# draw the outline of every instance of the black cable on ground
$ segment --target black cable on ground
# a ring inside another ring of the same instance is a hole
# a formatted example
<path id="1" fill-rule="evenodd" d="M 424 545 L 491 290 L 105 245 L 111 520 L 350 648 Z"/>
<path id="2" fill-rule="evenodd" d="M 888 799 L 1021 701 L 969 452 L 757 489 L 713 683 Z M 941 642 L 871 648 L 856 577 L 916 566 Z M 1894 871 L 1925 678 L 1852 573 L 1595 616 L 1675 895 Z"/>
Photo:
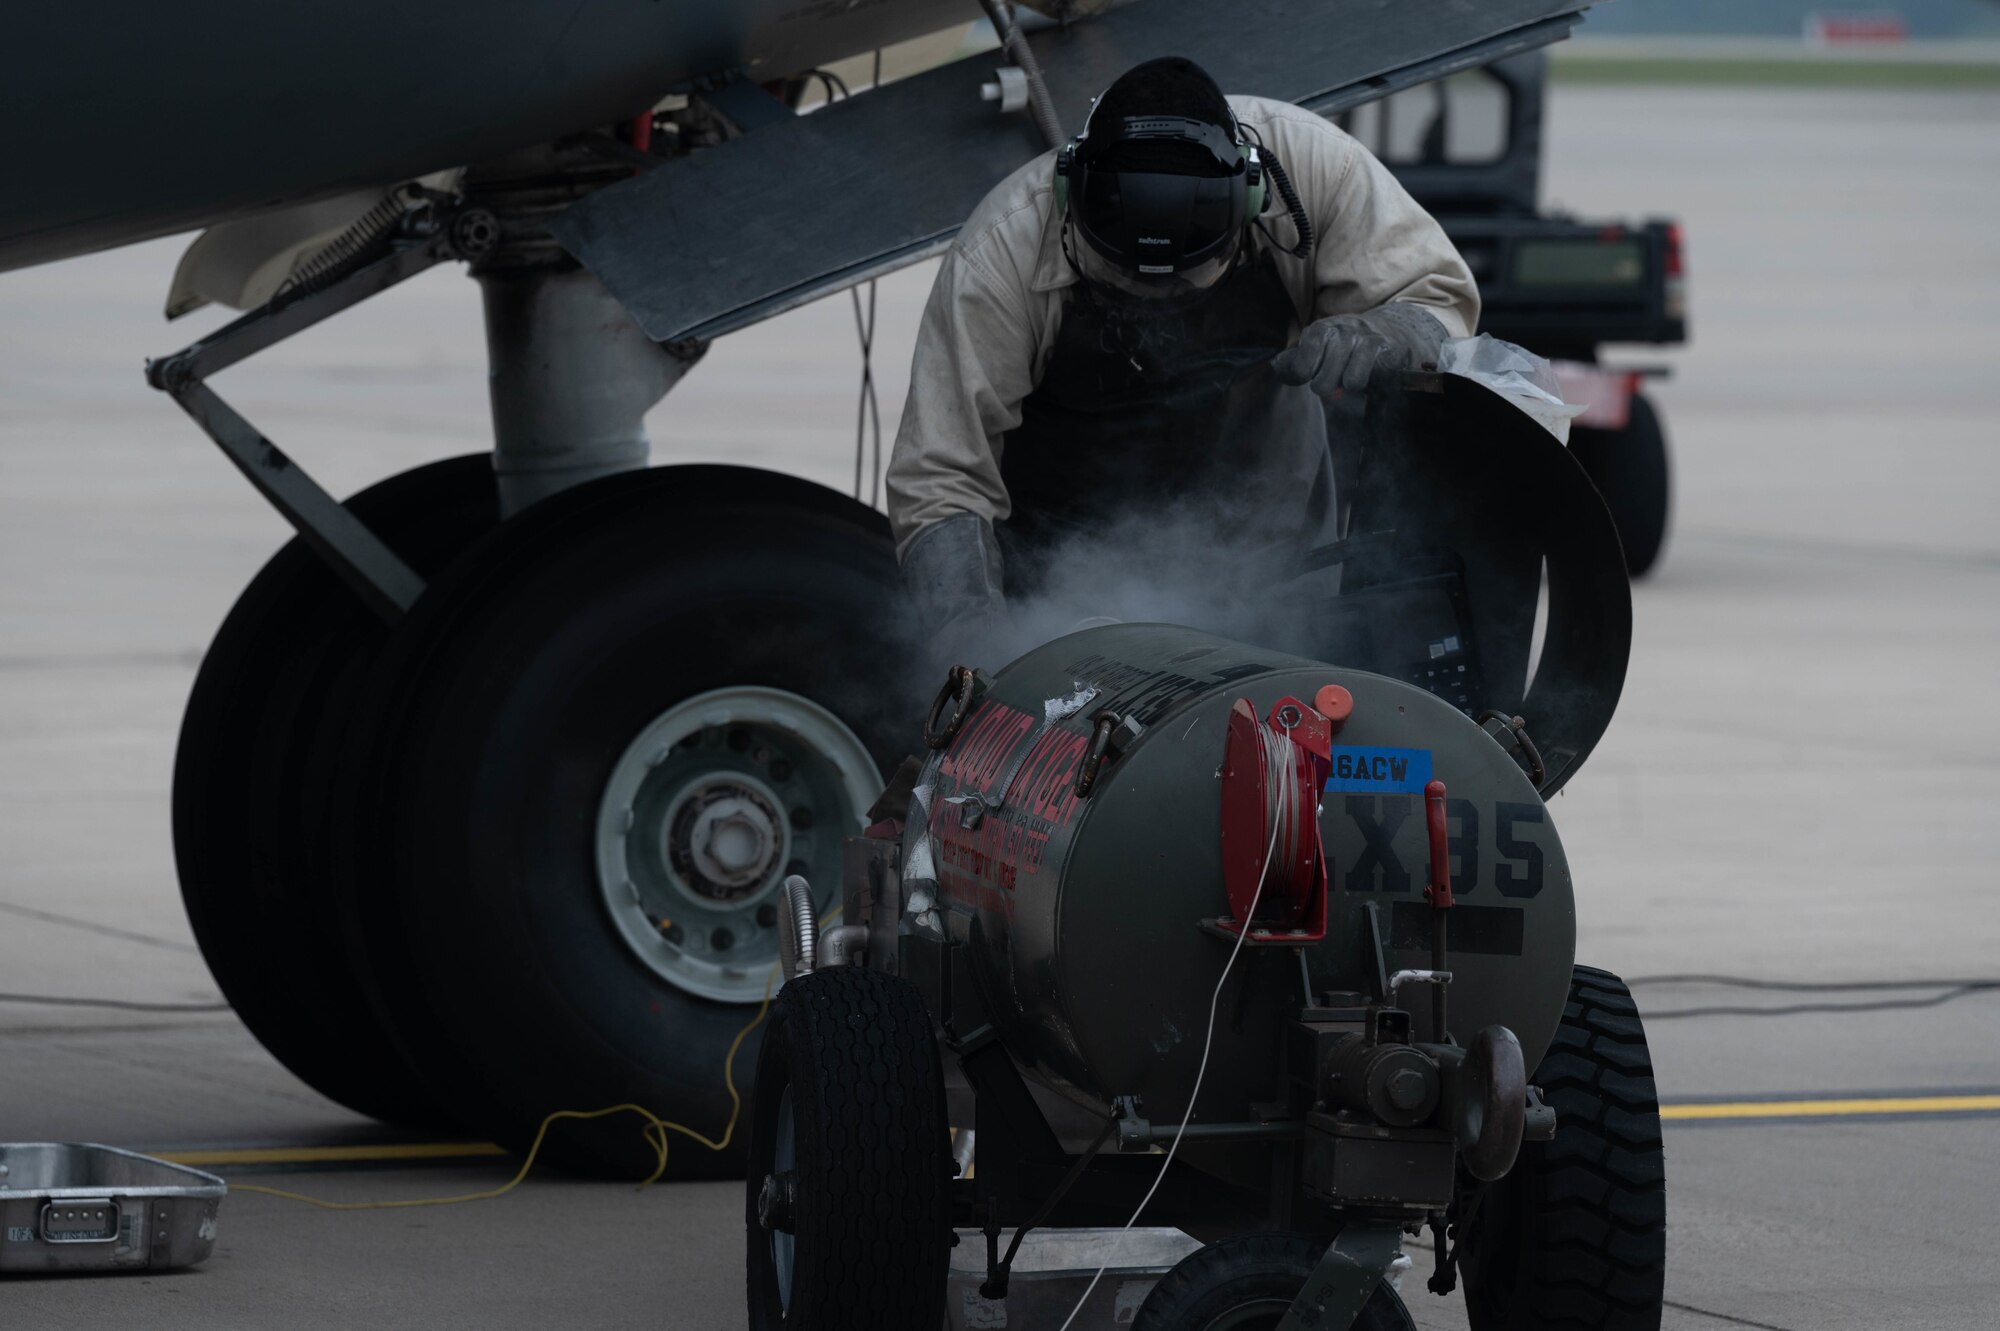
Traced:
<path id="1" fill-rule="evenodd" d="M 32 994 L 0 993 L 0 1002 L 66 1007 L 101 1008 L 141 1012 L 186 1013 L 224 1012 L 233 1010 L 228 1003 L 154 1003 L 124 1000 Z"/>
<path id="2" fill-rule="evenodd" d="M 2000 978 L 1930 978 L 1899 980 L 1841 981 L 1791 981 L 1713 974 L 1665 974 L 1625 979 L 1628 987 L 1668 984 L 1699 984 L 1715 986 L 1793 992 L 1842 992 L 1875 991 L 1924 988 L 2000 987 Z"/>
<path id="3" fill-rule="evenodd" d="M 1761 991 L 1795 993 L 1866 993 L 1929 989 L 1938 991 L 1928 995 L 1855 1003 L 1810 1002 L 1767 1007 L 1750 1005 L 1716 1005 L 1642 1012 L 1645 1021 L 1714 1016 L 1779 1016 L 1818 1013 L 1870 1013 L 1935 1007 L 1972 994 L 2000 990 L 2000 979 L 1925 979 L 1854 981 L 1791 981 L 1713 974 L 1665 974 L 1632 978 L 1626 982 L 1632 988 L 1649 985 L 1703 985 Z"/>

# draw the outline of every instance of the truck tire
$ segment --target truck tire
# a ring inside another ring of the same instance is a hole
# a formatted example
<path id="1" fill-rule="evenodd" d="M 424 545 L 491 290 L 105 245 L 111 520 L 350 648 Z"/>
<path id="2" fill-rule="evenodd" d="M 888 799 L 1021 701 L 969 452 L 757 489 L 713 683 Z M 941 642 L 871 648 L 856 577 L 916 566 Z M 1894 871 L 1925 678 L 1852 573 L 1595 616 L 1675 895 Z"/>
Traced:
<path id="1" fill-rule="evenodd" d="M 241 1020 L 282 1064 L 317 1091 L 362 1114 L 404 1123 L 444 1127 L 452 1122 L 396 1051 L 364 999 L 336 921 L 335 905 L 349 889 L 329 868 L 327 799 L 342 739 L 353 725 L 361 682 L 392 634 L 296 537 L 279 550 L 244 590 L 203 657 L 182 722 L 173 781 L 172 816 L 177 865 L 185 908 L 209 969 Z M 430 577 L 499 522 L 490 458 L 483 454 L 432 463 L 387 479 L 347 500 L 346 506 L 419 573 Z"/>
<path id="2" fill-rule="evenodd" d="M 1670 517 L 1671 471 L 1668 447 L 1660 417 L 1648 396 L 1633 394 L 1627 426 L 1621 430 L 1573 429 L 1569 447 L 1600 492 L 1613 515 L 1624 550 L 1629 575 L 1637 579 L 1655 566 L 1664 548 Z"/>
<path id="3" fill-rule="evenodd" d="M 729 1147 L 716 1152 L 674 1135 L 670 1177 L 724 1176 L 743 1168 L 737 1089 L 750 1083 L 755 1041 L 731 1045 L 774 985 L 780 881 L 791 871 L 807 876 L 823 912 L 838 902 L 842 838 L 860 831 L 885 769 L 917 745 L 918 704 L 898 696 L 900 579 L 883 520 L 825 488 L 749 469 L 685 466 L 609 476 L 547 499 L 508 522 L 439 584 L 375 670 L 371 733 L 357 738 L 343 782 L 352 876 L 369 884 L 348 919 L 378 1013 L 437 1096 L 460 1106 L 474 1128 L 519 1152 L 553 1111 L 635 1103 Z M 543 1158 L 579 1173 L 631 1179 L 657 1163 L 636 1119 L 618 1116 L 552 1127 Z"/>
<path id="4" fill-rule="evenodd" d="M 948 1197 L 951 1164 L 940 1059 L 929 1014 L 916 988 L 904 979 L 852 965 L 803 974 L 783 987 L 774 1001 L 757 1068 L 757 1091 L 751 1124 L 746 1216 L 749 1323 L 753 1331 L 853 1327 L 881 1331 L 934 1331 L 943 1325 L 951 1230 Z"/>
<path id="5" fill-rule="evenodd" d="M 1205 1246 L 1183 1258 L 1150 1292 L 1133 1322 L 1133 1331 L 1266 1331 L 1277 1326 L 1328 1248 L 1328 1240 L 1295 1233 L 1270 1232 L 1235 1235 Z M 1385 1281 L 1377 1285 L 1358 1317 L 1350 1324 L 1353 1331 L 1414 1331 L 1414 1322 L 1395 1290 Z"/>
<path id="6" fill-rule="evenodd" d="M 1609 972 L 1577 966 L 1559 1033 L 1533 1077 L 1558 1117 L 1555 1139 L 1525 1145 L 1511 1173 L 1486 1187 L 1459 1239 L 1469 1318 L 1473 1331 L 1658 1331 L 1663 1309 L 1666 1219 L 1662 1138 L 1650 1056 L 1638 1010 L 1625 984 Z"/>

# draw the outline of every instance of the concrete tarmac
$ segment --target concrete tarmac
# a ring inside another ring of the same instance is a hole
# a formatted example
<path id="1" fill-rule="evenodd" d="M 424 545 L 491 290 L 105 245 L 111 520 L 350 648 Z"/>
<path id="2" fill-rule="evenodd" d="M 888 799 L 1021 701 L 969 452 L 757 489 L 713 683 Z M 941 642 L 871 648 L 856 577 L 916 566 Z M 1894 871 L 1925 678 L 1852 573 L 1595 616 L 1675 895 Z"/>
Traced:
<path id="1" fill-rule="evenodd" d="M 1579 959 L 1635 977 L 1694 972 L 1818 981 L 2000 979 L 2000 905 L 1992 894 L 2000 779 L 1995 653 L 2000 650 L 2000 375 L 2000 95 L 1557 86 L 1546 195 L 1585 216 L 1679 215 L 1687 225 L 1693 347 L 1627 358 L 1675 366 L 1657 393 L 1677 455 L 1675 533 L 1661 569 L 1637 589 L 1634 663 L 1617 724 L 1553 810 L 1579 882 Z M 165 328 L 157 314 L 181 242 L 164 242 L 0 277 L 0 992 L 196 1005 L 218 1001 L 179 907 L 168 828 L 168 792 L 178 715 L 208 636 L 285 530 L 169 401 L 143 386 L 140 364 L 222 321 L 211 312 Z M 1709 983 L 1641 986 L 1669 1115 L 1669 1328 L 1790 1331 L 1995 1325 L 2000 1269 L 1986 1236 L 2000 1168 L 2000 993 L 1974 993 L 1937 1006 L 1781 1016 L 1672 1016 L 1691 1008 L 1797 1001 Z M 0 1326 L 732 1328 L 743 1324 L 739 1184 L 623 1188 L 538 1175 L 502 1199 L 417 1210 L 334 1212 L 241 1191 L 224 1202 L 215 1257 L 185 1275 L 0 1281 Z M 0 1001 L 0 1140 L 93 1140 L 174 1153 L 368 1146 L 375 1163 L 227 1167 L 232 1179 L 347 1201 L 462 1194 L 504 1183 L 513 1163 L 489 1156 L 384 1163 L 384 1145 L 412 1140 L 326 1102 L 280 1069 L 226 1012 L 138 1012 Z M 487 439 L 477 291 L 437 271 L 223 377 L 221 391 L 337 493 Z M 651 418 L 658 460 L 732 459 L 851 486 L 856 349 L 845 297 L 727 339 Z M 876 371 L 893 431 L 928 270 L 883 282 Z M 1407 1285 L 1420 1326 L 1463 1326 L 1462 1306 L 1426 1294 Z M 1845 1004 L 1927 996 L 1936 988 L 1804 997 Z"/>

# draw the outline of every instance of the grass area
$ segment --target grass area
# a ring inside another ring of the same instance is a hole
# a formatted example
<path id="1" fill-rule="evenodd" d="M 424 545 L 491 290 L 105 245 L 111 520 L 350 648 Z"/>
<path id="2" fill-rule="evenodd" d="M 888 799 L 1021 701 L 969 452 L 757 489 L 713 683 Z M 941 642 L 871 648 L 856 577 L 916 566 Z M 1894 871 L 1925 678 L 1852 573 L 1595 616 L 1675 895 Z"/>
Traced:
<path id="1" fill-rule="evenodd" d="M 1567 83 L 1721 84 L 1784 87 L 1866 88 L 1935 90 L 2000 89 L 2000 63 L 1836 59 L 1681 56 L 1639 57 L 1567 53 L 1557 50 L 1551 63 L 1552 78 Z"/>

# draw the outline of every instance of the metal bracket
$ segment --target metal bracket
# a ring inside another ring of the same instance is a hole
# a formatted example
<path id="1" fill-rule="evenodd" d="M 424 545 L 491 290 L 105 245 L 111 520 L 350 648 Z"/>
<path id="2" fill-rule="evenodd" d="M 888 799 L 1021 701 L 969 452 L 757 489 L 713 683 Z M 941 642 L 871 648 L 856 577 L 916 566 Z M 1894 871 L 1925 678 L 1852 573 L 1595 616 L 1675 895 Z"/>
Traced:
<path id="1" fill-rule="evenodd" d="M 760 84 L 744 77 L 723 80 L 705 88 L 695 94 L 728 122 L 740 134 L 796 118 L 798 112 L 782 100 L 774 96 Z"/>
<path id="2" fill-rule="evenodd" d="M 420 235 L 318 290 L 294 297 L 280 296 L 178 352 L 146 363 L 146 377 L 150 385 L 168 393 L 326 564 L 384 622 L 394 624 L 425 589 L 424 579 L 328 492 L 208 386 L 206 378 L 457 255 L 451 243 L 452 227 L 431 225 Z M 429 217 L 431 209 L 420 205 L 412 213 Z"/>
<path id="3" fill-rule="evenodd" d="M 1528 733 L 1524 717 L 1486 709 L 1476 719 L 1481 728 L 1521 764 L 1538 792 L 1548 784 L 1549 770 L 1537 746 Z"/>
<path id="4" fill-rule="evenodd" d="M 1400 1229 L 1393 1223 L 1355 1221 L 1347 1224 L 1335 1238 L 1278 1324 L 1275 1331 L 1343 1331 L 1353 1325 L 1387 1271 L 1400 1253 Z"/>
<path id="5" fill-rule="evenodd" d="M 1378 995 L 1385 1003 L 1393 1002 L 1388 965 L 1383 942 L 1383 931 L 1377 902 L 1371 900 L 1363 904 L 1368 920 L 1366 941 L 1367 948 L 1363 961 L 1372 960 Z"/>
<path id="6" fill-rule="evenodd" d="M 1076 1160 L 1054 1189 L 1050 1191 L 1030 1218 L 1016 1228 L 1004 1257 L 996 1261 L 994 1249 L 998 1231 L 989 1231 L 987 1274 L 980 1288 L 980 1296 L 988 1300 L 1004 1300 L 1008 1294 L 1012 1266 L 1022 1242 L 1027 1234 L 1043 1225 L 1084 1174 L 1112 1136 L 1117 1126 L 1117 1119 L 1107 1119 L 1097 1138 Z"/>

